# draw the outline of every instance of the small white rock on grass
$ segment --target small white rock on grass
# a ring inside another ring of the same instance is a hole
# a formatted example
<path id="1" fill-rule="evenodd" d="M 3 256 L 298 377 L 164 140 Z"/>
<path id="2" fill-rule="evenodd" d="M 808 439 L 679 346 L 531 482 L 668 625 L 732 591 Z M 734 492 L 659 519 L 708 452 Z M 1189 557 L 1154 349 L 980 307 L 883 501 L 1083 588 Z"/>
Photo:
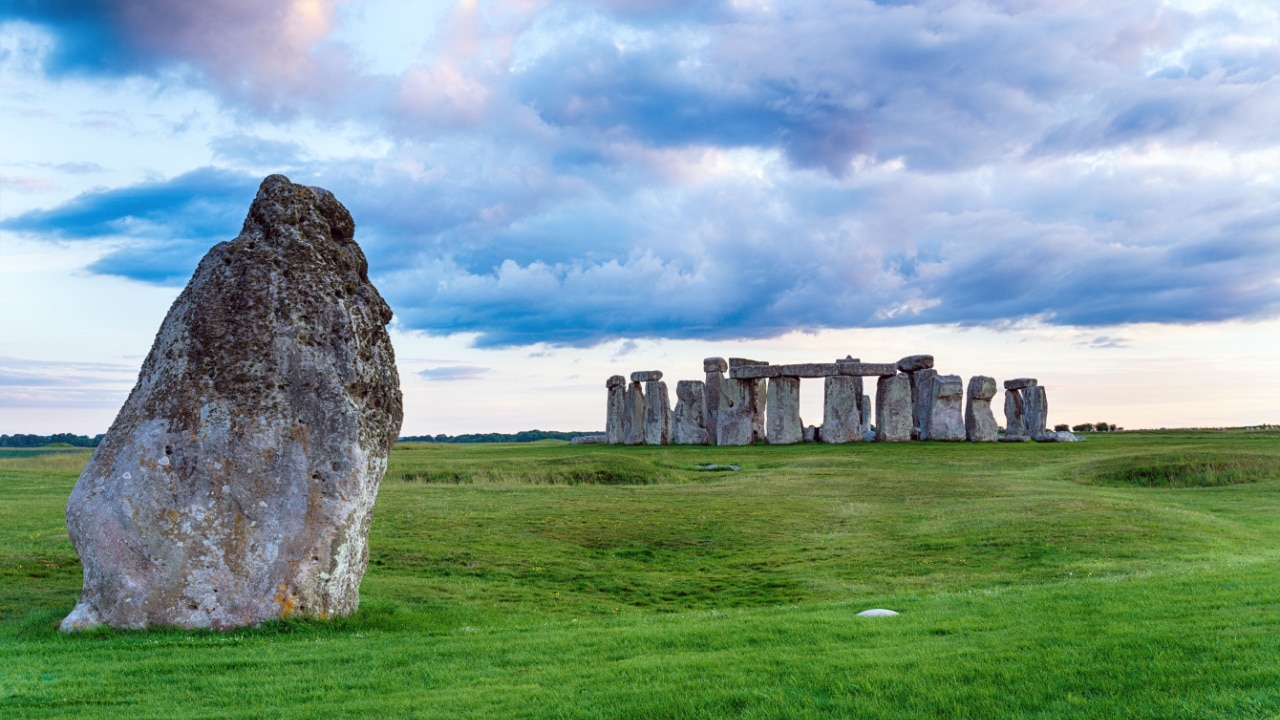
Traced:
<path id="1" fill-rule="evenodd" d="M 898 616 L 899 613 L 891 610 L 879 608 L 875 608 L 862 611 L 857 614 L 860 617 L 883 617 Z"/>

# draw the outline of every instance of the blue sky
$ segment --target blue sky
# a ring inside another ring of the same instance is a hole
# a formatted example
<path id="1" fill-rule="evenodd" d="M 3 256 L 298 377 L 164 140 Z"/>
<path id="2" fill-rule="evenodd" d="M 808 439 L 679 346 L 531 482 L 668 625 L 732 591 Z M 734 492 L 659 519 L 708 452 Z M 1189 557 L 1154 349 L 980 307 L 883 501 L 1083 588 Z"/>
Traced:
<path id="1" fill-rule="evenodd" d="M 166 306 L 209 246 L 236 235 L 259 180 L 273 171 L 330 189 L 352 210 L 375 282 L 392 306 L 412 412 L 406 431 L 441 432 L 597 424 L 596 385 L 615 372 L 672 362 L 669 377 L 698 377 L 697 358 L 751 350 L 778 360 L 817 360 L 866 347 L 890 359 L 920 351 L 973 359 L 972 374 L 1021 365 L 1060 371 L 1065 409 L 1151 425 L 1277 421 L 1257 397 L 1230 400 L 1236 414 L 1093 398 L 1066 369 L 1084 364 L 1133 368 L 1118 386 L 1184 384 L 1252 362 L 1265 374 L 1280 311 L 1280 11 L 1272 2 L 967 0 L 795 2 L 392 2 L 384 0 L 0 1 L 0 231 L 11 280 L 34 284 L 11 304 L 48 292 L 75 307 L 120 302 L 85 332 L 105 334 L 93 349 L 49 338 L 32 323 L 0 326 L 0 432 L 31 420 L 32 408 L 67 407 L 45 422 L 67 422 L 90 395 L 117 407 Z M 589 386 L 557 413 L 501 380 L 513 363 L 546 387 Z M 55 387 L 29 381 L 31 366 L 117 368 L 120 376 Z M 1196 377 L 1155 370 L 1151 358 L 1196 358 Z M 1029 354 L 979 367 L 985 348 L 1008 343 Z M 484 409 L 447 416 L 428 409 L 438 397 Z"/>

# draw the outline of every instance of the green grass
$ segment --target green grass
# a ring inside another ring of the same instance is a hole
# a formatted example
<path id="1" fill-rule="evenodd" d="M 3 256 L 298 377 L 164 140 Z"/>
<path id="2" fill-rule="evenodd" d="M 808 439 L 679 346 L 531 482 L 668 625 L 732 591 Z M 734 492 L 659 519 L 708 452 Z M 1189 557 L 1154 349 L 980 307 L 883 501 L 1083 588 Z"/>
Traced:
<path id="1" fill-rule="evenodd" d="M 290 621 L 224 634 L 162 630 L 62 636 L 55 626 L 77 599 L 81 572 L 62 525 L 63 504 L 88 451 L 0 451 L 0 717 L 485 717 L 1248 718 L 1280 718 L 1280 432 L 1128 433 L 1095 436 L 1079 444 L 940 444 L 707 448 L 636 448 L 557 445 L 397 446 L 376 507 L 360 613 L 332 622 Z M 874 606 L 896 609 L 899 618 L 861 619 L 855 613 Z M 741 466 L 736 472 L 700 472 L 706 463 Z"/>

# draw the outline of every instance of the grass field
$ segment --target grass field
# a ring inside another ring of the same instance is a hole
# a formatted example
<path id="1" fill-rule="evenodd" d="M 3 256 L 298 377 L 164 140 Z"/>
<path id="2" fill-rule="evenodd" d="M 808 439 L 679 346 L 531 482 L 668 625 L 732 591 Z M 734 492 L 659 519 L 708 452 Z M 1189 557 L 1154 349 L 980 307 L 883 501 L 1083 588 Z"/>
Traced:
<path id="1" fill-rule="evenodd" d="M 62 525 L 65 500 L 89 453 L 64 450 L 0 452 L 0 717 L 210 718 L 214 717 L 897 718 L 1280 718 L 1280 433 L 1234 431 L 1100 434 L 1080 444 L 925 444 L 724 448 L 571 446 L 561 443 L 473 446 L 397 445 L 376 508 L 360 613 L 333 622 L 288 621 L 226 634 L 164 630 L 60 635 L 55 626 L 79 597 L 80 568 Z M 898 618 L 860 618 L 855 613 L 874 606 L 898 610 Z M 740 472 L 700 472 L 702 463 L 738 464 Z"/>

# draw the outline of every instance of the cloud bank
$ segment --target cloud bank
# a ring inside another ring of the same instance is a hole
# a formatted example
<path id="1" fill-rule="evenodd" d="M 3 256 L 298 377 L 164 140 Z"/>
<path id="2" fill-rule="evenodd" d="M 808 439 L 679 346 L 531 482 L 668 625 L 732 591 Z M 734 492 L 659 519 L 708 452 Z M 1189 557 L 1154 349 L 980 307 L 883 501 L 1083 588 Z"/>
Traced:
<path id="1" fill-rule="evenodd" d="M 264 165 L 286 168 L 294 180 L 329 187 L 352 210 L 377 283 L 407 330 L 475 333 L 478 345 L 592 345 L 622 337 L 770 337 L 793 330 L 940 323 L 1000 325 L 1030 318 L 1063 325 L 1100 326 L 1131 322 L 1179 323 L 1275 317 L 1280 307 L 1280 17 L 1269 3 L 1235 3 L 1204 10 L 1156 1 L 1059 3 L 1028 0 L 780 3 L 460 2 L 417 39 L 420 52 L 397 72 L 370 71 L 377 49 L 342 40 L 343 24 L 362 3 L 221 0 L 187 8 L 159 2 L 8 3 L 0 18 L 28 23 L 51 36 L 38 70 L 52 81 L 72 74 L 157 78 L 207 88 L 241 124 L 236 133 L 209 138 L 212 164 L 173 177 L 85 193 L 65 204 L 4 219 L 0 227 L 60 241 L 112 237 L 126 242 L 92 269 L 151 282 L 181 283 L 206 247 L 236 234 Z M 306 138 L 283 140 L 260 129 L 298 121 L 353 124 L 391 149 L 332 158 L 309 151 Z"/>

